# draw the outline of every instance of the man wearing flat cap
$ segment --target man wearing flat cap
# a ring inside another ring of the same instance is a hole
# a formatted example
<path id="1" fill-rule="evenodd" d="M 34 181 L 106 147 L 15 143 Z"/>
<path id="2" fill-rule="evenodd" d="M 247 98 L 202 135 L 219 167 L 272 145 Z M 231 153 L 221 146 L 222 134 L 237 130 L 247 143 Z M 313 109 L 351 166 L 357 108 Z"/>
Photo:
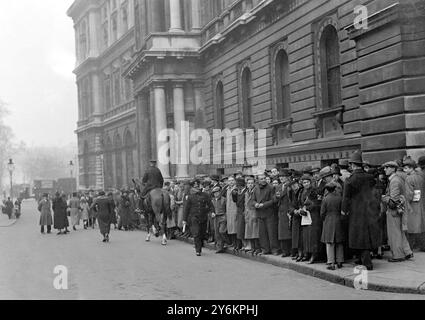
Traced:
<path id="1" fill-rule="evenodd" d="M 342 215 L 349 215 L 349 229 L 348 235 L 349 241 L 348 245 L 350 249 L 355 250 L 360 258 L 359 262 L 365 266 L 368 270 L 373 270 L 370 252 L 381 245 L 381 231 L 379 225 L 379 221 L 380 205 L 378 200 L 374 195 L 375 180 L 373 176 L 365 172 L 362 167 L 363 161 L 361 152 L 359 151 L 352 154 L 349 161 L 353 173 L 345 182 L 343 194 L 342 209 Z"/>
<path id="2" fill-rule="evenodd" d="M 387 261 L 392 262 L 399 262 L 413 258 L 413 253 L 408 242 L 405 232 L 407 229 L 407 220 L 404 210 L 400 210 L 402 206 L 405 206 L 405 185 L 401 177 L 396 173 L 399 166 L 396 161 L 389 161 L 383 165 L 386 174 L 389 178 L 389 184 L 387 190 L 386 195 L 382 197 L 382 201 L 386 207 L 387 223 L 388 243 L 391 249 L 392 257 Z"/>
<path id="3" fill-rule="evenodd" d="M 425 235 L 425 212 L 422 199 L 425 195 L 425 180 L 420 173 L 416 171 L 417 163 L 409 157 L 404 159 L 403 163 L 404 171 L 406 174 L 405 186 L 406 206 L 408 240 L 412 249 L 421 249 L 421 251 L 425 251 L 424 235 Z"/>

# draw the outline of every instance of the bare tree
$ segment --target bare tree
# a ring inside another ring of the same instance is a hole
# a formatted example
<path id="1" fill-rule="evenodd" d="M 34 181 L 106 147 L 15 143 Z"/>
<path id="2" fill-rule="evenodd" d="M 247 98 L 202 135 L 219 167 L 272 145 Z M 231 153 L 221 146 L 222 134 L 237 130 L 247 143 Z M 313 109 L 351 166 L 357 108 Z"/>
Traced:
<path id="1" fill-rule="evenodd" d="M 2 189 L 5 171 L 8 155 L 11 154 L 12 139 L 13 137 L 12 130 L 5 122 L 5 118 L 8 114 L 8 110 L 6 104 L 0 98 L 0 189 Z"/>

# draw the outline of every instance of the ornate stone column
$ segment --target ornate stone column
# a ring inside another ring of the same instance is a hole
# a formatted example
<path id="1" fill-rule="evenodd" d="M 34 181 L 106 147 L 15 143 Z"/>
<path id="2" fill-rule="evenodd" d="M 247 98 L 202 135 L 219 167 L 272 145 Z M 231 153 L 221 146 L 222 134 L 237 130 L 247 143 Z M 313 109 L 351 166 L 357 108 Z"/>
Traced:
<path id="1" fill-rule="evenodd" d="M 180 12 L 181 8 L 180 6 L 181 4 L 180 0 L 170 0 L 170 27 L 169 32 L 183 32 L 182 26 L 181 11 Z"/>
<path id="2" fill-rule="evenodd" d="M 184 83 L 173 83 L 173 92 L 174 114 L 174 128 L 178 134 L 179 140 L 175 146 L 178 152 L 176 154 L 177 159 L 176 164 L 176 171 L 177 169 L 176 177 L 180 179 L 189 177 L 188 170 L 188 166 L 189 142 L 189 138 L 187 135 L 185 123 L 185 117 L 184 94 Z"/>
<path id="3" fill-rule="evenodd" d="M 164 143 L 159 141 L 158 137 L 161 131 L 167 129 L 166 101 L 165 94 L 165 84 L 154 84 L 154 101 L 155 119 L 157 151 L 158 163 L 158 167 L 161 171 L 164 179 L 170 179 L 170 173 L 169 164 L 162 163 L 158 156 L 160 150 Z"/>

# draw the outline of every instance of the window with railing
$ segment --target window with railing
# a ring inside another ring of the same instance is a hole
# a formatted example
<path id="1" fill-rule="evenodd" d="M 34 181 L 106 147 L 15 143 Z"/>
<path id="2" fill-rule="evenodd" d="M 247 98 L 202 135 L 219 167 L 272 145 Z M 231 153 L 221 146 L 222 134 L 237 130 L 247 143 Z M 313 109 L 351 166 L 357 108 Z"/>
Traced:
<path id="1" fill-rule="evenodd" d="M 104 102 L 105 110 L 108 111 L 112 108 L 111 88 L 111 79 L 108 75 L 104 80 Z"/>

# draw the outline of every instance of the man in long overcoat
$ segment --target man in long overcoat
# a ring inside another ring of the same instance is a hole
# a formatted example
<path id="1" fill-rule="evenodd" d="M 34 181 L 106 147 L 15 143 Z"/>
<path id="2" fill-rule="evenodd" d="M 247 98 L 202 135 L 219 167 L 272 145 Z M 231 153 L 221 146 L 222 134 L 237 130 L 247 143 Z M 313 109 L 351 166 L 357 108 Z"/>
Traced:
<path id="1" fill-rule="evenodd" d="M 422 240 L 425 234 L 425 209 L 422 203 L 421 198 L 425 196 L 425 177 L 415 170 L 417 166 L 415 161 L 409 158 L 403 162 L 404 170 L 407 174 L 405 182 L 405 188 L 406 206 L 408 239 L 412 249 L 417 248 L 425 251 L 425 245 Z"/>
<path id="2" fill-rule="evenodd" d="M 373 176 L 365 172 L 362 167 L 362 156 L 360 152 L 355 152 L 349 161 L 354 173 L 345 181 L 343 196 L 342 209 L 343 214 L 348 214 L 349 218 L 349 248 L 358 251 L 360 255 L 360 262 L 369 270 L 373 270 L 373 265 L 371 259 L 370 252 L 381 245 L 381 231 L 379 225 L 379 215 L 380 211 L 379 202 L 374 196 L 373 189 L 375 185 L 375 181 Z"/>
<path id="3" fill-rule="evenodd" d="M 65 198 L 58 192 L 57 192 L 53 201 L 52 208 L 54 212 L 54 229 L 55 229 L 59 230 L 58 235 L 63 234 L 69 233 L 68 229 L 67 229 L 69 225 L 67 214 L 67 204 Z"/>
<path id="4" fill-rule="evenodd" d="M 53 223 L 52 215 L 51 210 L 51 203 L 49 199 L 48 198 L 48 194 L 44 194 L 38 205 L 38 210 L 40 213 L 40 219 L 39 223 L 41 227 L 41 233 L 44 234 L 44 228 L 46 225 L 47 229 L 47 233 L 50 234 L 51 232 L 51 227 Z"/>
<path id="5" fill-rule="evenodd" d="M 290 211 L 289 186 L 291 181 L 290 177 L 287 173 L 283 173 L 281 176 L 282 185 L 280 185 L 278 190 L 276 190 L 276 197 L 278 201 L 277 205 L 278 209 L 278 239 L 280 242 L 280 248 L 282 251 L 282 257 L 287 257 L 291 255 L 292 243 L 292 238 L 291 223 L 289 211 Z"/>
<path id="6" fill-rule="evenodd" d="M 100 191 L 98 196 L 94 201 L 92 205 L 92 209 L 97 213 L 95 215 L 99 225 L 99 229 L 104 238 L 102 242 L 109 242 L 109 237 L 111 226 L 113 222 L 113 210 L 110 199 L 106 196 L 104 191 Z"/>

